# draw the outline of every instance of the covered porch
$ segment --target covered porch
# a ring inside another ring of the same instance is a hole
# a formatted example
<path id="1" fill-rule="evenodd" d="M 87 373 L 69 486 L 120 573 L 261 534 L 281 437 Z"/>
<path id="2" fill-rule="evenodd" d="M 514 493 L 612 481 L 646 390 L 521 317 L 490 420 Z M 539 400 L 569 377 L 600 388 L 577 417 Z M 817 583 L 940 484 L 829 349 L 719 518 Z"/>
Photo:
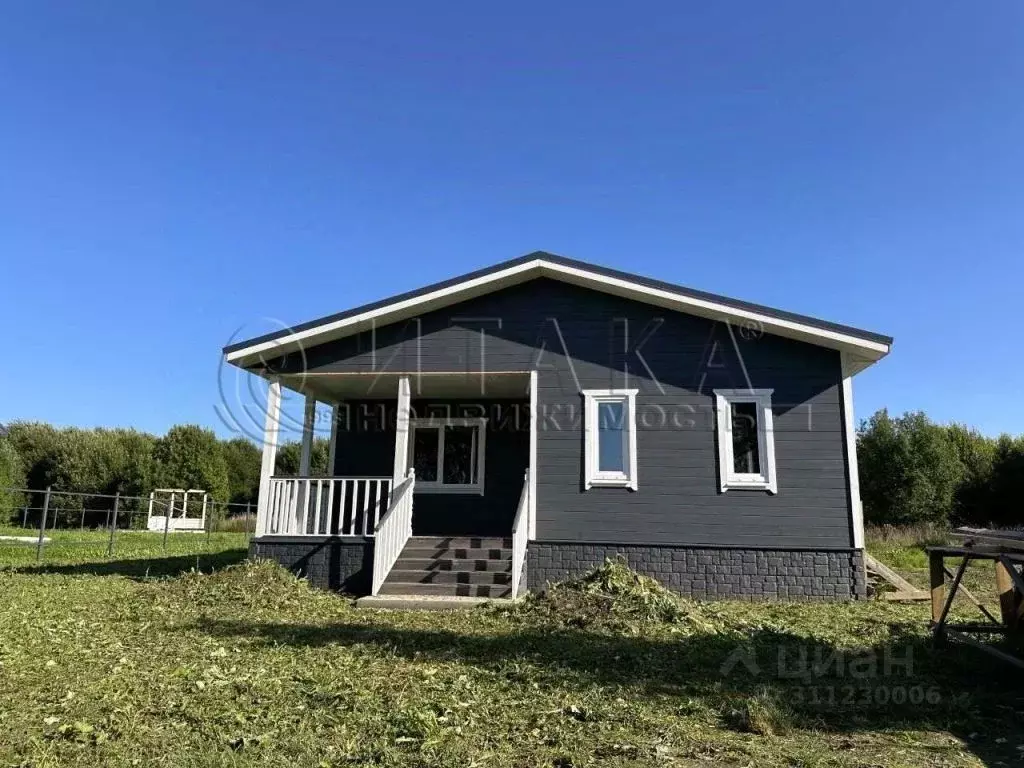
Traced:
<path id="1" fill-rule="evenodd" d="M 358 580 L 327 578 L 328 586 L 355 591 L 354 583 L 369 582 L 361 590 L 377 596 L 403 550 L 429 541 L 480 539 L 509 545 L 511 595 L 520 594 L 526 546 L 534 516 L 531 471 L 536 442 L 536 375 L 533 371 L 482 374 L 330 373 L 279 376 L 269 380 L 255 545 L 257 555 L 286 551 L 294 568 L 313 576 L 342 562 L 368 570 Z M 280 433 L 282 387 L 301 394 L 305 402 L 298 476 L 274 475 Z M 330 405 L 331 421 L 326 475 L 310 474 L 318 402 Z M 439 560 L 431 566 L 441 570 L 452 566 Z"/>

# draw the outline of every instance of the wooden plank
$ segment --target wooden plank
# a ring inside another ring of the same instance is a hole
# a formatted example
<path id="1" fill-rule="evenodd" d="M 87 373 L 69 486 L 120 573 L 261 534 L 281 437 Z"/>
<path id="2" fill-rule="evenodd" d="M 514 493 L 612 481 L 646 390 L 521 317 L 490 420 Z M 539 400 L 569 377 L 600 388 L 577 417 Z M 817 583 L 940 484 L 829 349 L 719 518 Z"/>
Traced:
<path id="1" fill-rule="evenodd" d="M 995 566 L 996 588 L 999 600 L 1002 623 L 1007 627 L 1015 627 L 1017 623 L 1017 606 L 1018 594 L 1015 588 L 1015 580 L 1021 579 L 1012 564 L 1000 559 L 996 559 Z"/>
<path id="2" fill-rule="evenodd" d="M 998 530 L 982 528 L 960 527 L 953 531 L 953 535 L 960 537 L 981 538 L 1017 543 L 1024 545 L 1024 531 L 1002 530 Z"/>
<path id="3" fill-rule="evenodd" d="M 999 557 L 999 562 L 1003 565 L 1015 588 L 1018 594 L 1024 595 L 1024 577 L 1016 569 L 1011 559 L 1004 555 Z"/>
<path id="4" fill-rule="evenodd" d="M 965 585 L 961 584 L 960 588 L 960 592 L 969 600 L 992 622 L 997 625 L 1000 623 L 982 603 Z M 945 575 L 952 579 L 954 576 L 952 572 L 944 566 Z"/>
<path id="5" fill-rule="evenodd" d="M 956 595 L 969 561 L 969 557 L 965 556 L 961 562 L 957 570 L 948 594 L 945 600 L 936 628 L 936 633 L 940 632 L 947 619 L 953 601 Z"/>
<path id="6" fill-rule="evenodd" d="M 939 618 L 942 612 L 942 608 L 945 602 L 945 569 L 942 551 L 929 551 L 930 590 L 931 596 L 931 612 L 932 622 L 938 632 Z"/>
<path id="7" fill-rule="evenodd" d="M 946 634 L 952 640 L 972 646 L 1020 669 L 1024 669 L 1024 660 L 1018 658 L 1008 653 L 960 632 L 953 630 L 948 630 Z"/>
<path id="8" fill-rule="evenodd" d="M 895 571 L 888 567 L 866 552 L 864 556 L 866 569 L 877 574 L 897 589 L 899 593 L 912 594 L 917 593 L 921 593 L 921 599 L 927 599 L 927 593 L 910 583 Z"/>
<path id="9" fill-rule="evenodd" d="M 952 532 L 953 536 L 964 539 L 965 546 L 975 549 L 989 549 L 994 551 L 1011 553 L 1019 557 L 1024 557 L 1024 532 L 968 528 L 959 528 Z"/>
<path id="10" fill-rule="evenodd" d="M 886 592 L 881 595 L 884 600 L 895 602 L 912 602 L 929 600 L 930 596 L 928 592 L 924 590 L 916 590 L 913 592 Z"/>
<path id="11" fill-rule="evenodd" d="M 960 623 L 952 624 L 947 623 L 946 629 L 964 632 L 983 633 L 991 633 L 1006 634 L 1006 628 L 999 624 L 989 624 L 969 622 L 964 622 Z"/>

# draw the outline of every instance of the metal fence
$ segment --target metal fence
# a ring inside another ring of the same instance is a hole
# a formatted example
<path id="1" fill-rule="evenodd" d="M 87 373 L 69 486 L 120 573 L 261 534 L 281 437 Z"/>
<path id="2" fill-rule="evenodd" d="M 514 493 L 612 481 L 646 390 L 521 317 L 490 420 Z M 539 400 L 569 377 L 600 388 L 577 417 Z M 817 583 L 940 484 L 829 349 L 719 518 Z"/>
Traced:
<path id="1" fill-rule="evenodd" d="M 255 504 L 237 504 L 211 501 L 193 496 L 192 500 L 152 494 L 145 496 L 60 491 L 51 487 L 46 489 L 0 488 L 0 565 L 51 562 L 74 562 L 85 557 L 115 558 L 129 556 L 158 558 L 170 555 L 211 555 L 225 549 L 246 548 L 255 528 Z M 189 530 L 177 530 L 182 519 L 190 523 Z M 25 556 L 28 547 L 34 549 L 34 558 Z M 201 502 L 202 524 L 196 517 Z"/>

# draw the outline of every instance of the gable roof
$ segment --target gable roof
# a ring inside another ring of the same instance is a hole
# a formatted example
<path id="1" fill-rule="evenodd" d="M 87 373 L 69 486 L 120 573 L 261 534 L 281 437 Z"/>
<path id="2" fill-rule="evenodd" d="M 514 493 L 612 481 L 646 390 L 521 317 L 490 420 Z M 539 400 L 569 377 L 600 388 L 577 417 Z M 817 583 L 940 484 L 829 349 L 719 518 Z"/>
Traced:
<path id="1" fill-rule="evenodd" d="M 799 314 L 793 313 L 537 251 L 499 264 L 289 328 L 225 346 L 223 352 L 227 361 L 242 367 L 260 362 L 268 351 L 275 356 L 305 346 L 311 346 L 358 333 L 374 325 L 396 322 L 539 277 L 547 277 L 595 290 L 686 313 L 738 324 L 755 323 L 765 332 L 835 349 L 845 353 L 847 374 L 855 373 L 889 353 L 893 341 L 891 337 Z"/>

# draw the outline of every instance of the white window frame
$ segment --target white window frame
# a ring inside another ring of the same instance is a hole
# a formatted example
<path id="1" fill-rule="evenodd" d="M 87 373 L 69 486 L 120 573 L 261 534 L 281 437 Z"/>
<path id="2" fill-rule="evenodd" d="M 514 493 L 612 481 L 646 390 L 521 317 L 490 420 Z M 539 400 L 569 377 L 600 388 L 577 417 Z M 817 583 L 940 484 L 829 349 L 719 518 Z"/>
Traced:
<path id="1" fill-rule="evenodd" d="M 408 446 L 408 467 L 414 466 L 415 433 L 416 428 L 436 429 L 438 433 L 437 481 L 424 481 L 417 477 L 414 488 L 415 493 L 478 494 L 484 495 L 487 417 L 459 417 L 455 418 L 438 416 L 440 417 L 409 419 L 410 432 Z M 449 426 L 465 426 L 476 427 L 474 434 L 477 460 L 475 470 L 476 482 L 469 484 L 453 484 L 443 482 L 445 429 Z"/>
<path id="2" fill-rule="evenodd" d="M 715 389 L 716 407 L 716 427 L 719 457 L 720 488 L 722 492 L 739 489 L 765 490 L 773 494 L 777 493 L 776 469 L 773 418 L 771 403 L 773 389 Z M 734 459 L 732 433 L 731 404 L 754 403 L 758 410 L 758 445 L 761 473 L 739 473 L 734 470 Z"/>
<path id="3" fill-rule="evenodd" d="M 583 390 L 584 404 L 584 431 L 585 435 L 584 478 L 585 491 L 595 487 L 624 487 L 635 491 L 638 487 L 637 460 L 636 399 L 638 389 L 605 389 L 601 390 Z M 625 404 L 625 416 L 626 422 L 622 438 L 628 443 L 624 446 L 623 455 L 628 467 L 628 472 L 617 472 L 599 471 L 598 466 L 599 453 L 598 446 L 599 425 L 598 420 L 598 405 L 605 402 L 620 403 Z"/>

